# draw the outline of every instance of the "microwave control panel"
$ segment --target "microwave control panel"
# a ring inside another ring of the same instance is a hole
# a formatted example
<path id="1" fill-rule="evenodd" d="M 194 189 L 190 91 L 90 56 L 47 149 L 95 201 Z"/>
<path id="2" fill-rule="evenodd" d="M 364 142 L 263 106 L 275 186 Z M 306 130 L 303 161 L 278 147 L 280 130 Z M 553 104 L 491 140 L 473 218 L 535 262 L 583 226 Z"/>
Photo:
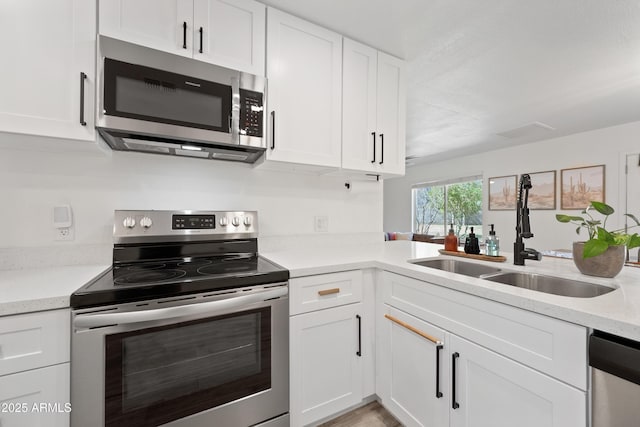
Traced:
<path id="1" fill-rule="evenodd" d="M 263 137 L 263 111 L 264 113 L 263 97 L 263 93 L 242 89 L 240 89 L 240 134 L 250 136 L 259 137 Z"/>

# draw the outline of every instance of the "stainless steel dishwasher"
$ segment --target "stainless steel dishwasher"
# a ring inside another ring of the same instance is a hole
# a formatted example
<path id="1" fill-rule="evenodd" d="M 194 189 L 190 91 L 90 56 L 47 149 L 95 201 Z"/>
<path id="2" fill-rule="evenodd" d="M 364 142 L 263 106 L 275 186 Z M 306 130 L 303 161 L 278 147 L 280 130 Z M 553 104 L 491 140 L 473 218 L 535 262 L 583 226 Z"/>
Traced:
<path id="1" fill-rule="evenodd" d="M 590 338 L 589 345 L 589 363 L 592 368 L 592 427 L 627 427 L 640 425 L 640 342 L 627 339 L 599 331 L 594 331 Z"/>

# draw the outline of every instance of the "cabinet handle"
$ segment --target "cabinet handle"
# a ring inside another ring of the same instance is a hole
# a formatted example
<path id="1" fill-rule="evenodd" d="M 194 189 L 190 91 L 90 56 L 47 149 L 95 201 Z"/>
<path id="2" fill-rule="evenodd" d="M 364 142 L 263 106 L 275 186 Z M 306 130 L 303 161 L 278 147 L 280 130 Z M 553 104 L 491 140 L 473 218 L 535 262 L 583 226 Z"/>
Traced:
<path id="1" fill-rule="evenodd" d="M 388 314 L 385 314 L 384 317 L 401 326 L 407 329 L 428 340 L 437 345 L 443 344 L 436 338 L 426 333 L 421 331 L 405 322 L 398 319 Z"/>
<path id="2" fill-rule="evenodd" d="M 361 349 L 361 317 L 360 315 L 356 315 L 356 317 L 358 321 L 358 350 L 356 353 L 357 356 L 360 357 L 362 356 Z"/>
<path id="3" fill-rule="evenodd" d="M 371 162 L 372 164 L 376 162 L 376 134 L 375 132 L 371 132 L 372 137 L 373 141 L 373 158 Z"/>
<path id="4" fill-rule="evenodd" d="M 456 400 L 456 361 L 459 357 L 460 356 L 458 352 L 454 352 L 452 355 L 452 408 L 454 409 L 458 409 L 460 405 L 459 404 Z"/>
<path id="5" fill-rule="evenodd" d="M 183 49 L 187 49 L 187 25 L 186 21 L 183 21 Z"/>
<path id="6" fill-rule="evenodd" d="M 199 34 L 200 44 L 199 53 L 203 54 L 203 27 L 200 27 L 199 30 Z"/>
<path id="7" fill-rule="evenodd" d="M 443 395 L 441 391 L 440 390 L 440 352 L 443 348 L 443 344 L 438 344 L 436 347 L 436 388 L 435 386 L 436 392 L 436 398 L 441 398 Z"/>
<path id="8" fill-rule="evenodd" d="M 384 160 L 384 134 L 381 133 L 380 135 L 381 145 L 381 159 L 379 163 L 381 165 L 383 164 Z"/>
<path id="9" fill-rule="evenodd" d="M 84 72 L 80 72 L 80 114 L 79 121 L 82 126 L 86 126 L 87 124 L 85 120 L 84 110 L 85 110 L 84 104 L 85 98 L 85 82 L 87 78 L 87 76 Z"/>
<path id="10" fill-rule="evenodd" d="M 318 291 L 318 295 L 321 296 L 329 295 L 331 294 L 335 294 L 340 292 L 340 288 L 334 288 L 330 289 L 322 290 Z"/>
<path id="11" fill-rule="evenodd" d="M 275 147 L 275 111 L 271 111 L 272 125 L 272 136 L 270 149 L 273 150 Z"/>

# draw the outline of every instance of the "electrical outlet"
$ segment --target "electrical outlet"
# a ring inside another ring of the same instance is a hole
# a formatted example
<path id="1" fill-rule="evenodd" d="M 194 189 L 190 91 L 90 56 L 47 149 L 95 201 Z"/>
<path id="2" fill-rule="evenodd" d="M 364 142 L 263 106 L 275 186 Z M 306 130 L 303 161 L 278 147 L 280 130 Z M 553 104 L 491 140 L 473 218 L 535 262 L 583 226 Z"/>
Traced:
<path id="1" fill-rule="evenodd" d="M 315 216 L 314 219 L 314 231 L 317 232 L 328 232 L 328 216 Z"/>
<path id="2" fill-rule="evenodd" d="M 73 227 L 63 227 L 61 228 L 55 228 L 54 231 L 55 232 L 54 239 L 56 241 L 73 241 L 75 236 L 74 235 L 74 231 Z"/>

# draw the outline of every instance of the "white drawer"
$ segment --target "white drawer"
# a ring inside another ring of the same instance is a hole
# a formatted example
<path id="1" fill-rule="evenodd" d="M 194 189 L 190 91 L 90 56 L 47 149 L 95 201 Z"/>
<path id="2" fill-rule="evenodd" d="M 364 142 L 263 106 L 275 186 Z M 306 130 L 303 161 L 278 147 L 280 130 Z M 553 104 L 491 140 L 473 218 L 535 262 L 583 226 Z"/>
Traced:
<path id="1" fill-rule="evenodd" d="M 382 272 L 382 278 L 378 296 L 383 302 L 400 309 L 455 334 L 570 384 L 583 390 L 587 390 L 587 331 L 584 327 L 507 305 L 388 272 Z"/>
<path id="2" fill-rule="evenodd" d="M 70 369 L 69 362 L 52 366 L 0 377 L 0 426 L 5 427 L 43 426 L 52 427 L 68 427 L 71 409 L 70 400 Z"/>
<path id="3" fill-rule="evenodd" d="M 27 370 L 70 361 L 70 311 L 65 309 L 24 314 L 20 315 L 0 317 L 0 376 Z"/>
<path id="4" fill-rule="evenodd" d="M 290 307 L 290 315 L 292 315 L 354 303 L 362 301 L 363 272 L 359 270 L 350 271 L 310 276 L 290 279 L 289 293 Z"/>

